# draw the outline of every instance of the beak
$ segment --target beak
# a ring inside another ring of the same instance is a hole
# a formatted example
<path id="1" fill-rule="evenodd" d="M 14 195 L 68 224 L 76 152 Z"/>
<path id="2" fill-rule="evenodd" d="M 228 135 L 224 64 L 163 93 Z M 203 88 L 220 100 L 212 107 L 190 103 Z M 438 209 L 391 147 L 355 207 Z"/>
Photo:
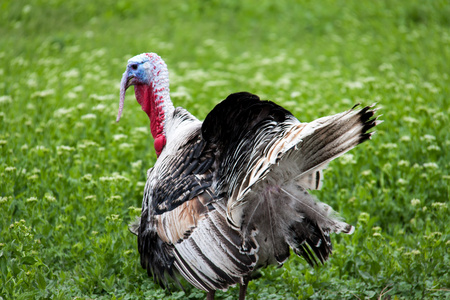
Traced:
<path id="1" fill-rule="evenodd" d="M 130 86 L 134 85 L 134 80 L 135 76 L 134 75 L 130 75 L 130 77 L 129 75 L 126 81 L 125 88 L 125 92 Z"/>
<path id="2" fill-rule="evenodd" d="M 119 122 L 123 110 L 125 97 L 126 90 L 131 86 L 135 84 L 135 76 L 133 75 L 129 75 L 128 71 L 128 67 L 127 69 L 124 73 L 121 81 L 120 92 L 120 99 L 118 115 L 116 121 L 117 122 Z"/>

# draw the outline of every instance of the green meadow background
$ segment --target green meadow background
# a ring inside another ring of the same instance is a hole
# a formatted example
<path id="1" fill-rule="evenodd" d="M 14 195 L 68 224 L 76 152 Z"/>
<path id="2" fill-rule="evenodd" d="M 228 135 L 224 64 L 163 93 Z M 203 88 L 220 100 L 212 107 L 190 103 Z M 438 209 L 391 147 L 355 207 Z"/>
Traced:
<path id="1" fill-rule="evenodd" d="M 221 100 L 231 93 L 246 90 L 283 105 L 304 121 L 347 110 L 357 103 L 368 105 L 376 102 L 383 120 L 373 139 L 331 163 L 325 174 L 324 188 L 316 196 L 336 209 L 356 230 L 352 236 L 333 235 L 334 254 L 324 266 L 312 268 L 295 255 L 282 267 L 262 270 L 262 277 L 249 284 L 248 299 L 450 299 L 450 174 L 450 2 L 437 0 L 317 1 L 258 0 L 242 1 L 191 0 L 185 1 L 124 0 L 110 1 L 36 0 L 28 1 L 2 0 L 0 4 L 0 299 L 204 299 L 206 294 L 184 283 L 184 291 L 174 287 L 168 292 L 159 288 L 140 266 L 135 237 L 128 232 L 127 224 L 139 214 L 147 170 L 156 160 L 147 119 L 130 90 L 120 124 L 115 122 L 119 99 L 119 83 L 128 58 L 144 52 L 157 52 L 168 64 L 174 105 L 185 107 L 201 119 Z M 216 293 L 217 299 L 237 299 L 238 288 Z"/>

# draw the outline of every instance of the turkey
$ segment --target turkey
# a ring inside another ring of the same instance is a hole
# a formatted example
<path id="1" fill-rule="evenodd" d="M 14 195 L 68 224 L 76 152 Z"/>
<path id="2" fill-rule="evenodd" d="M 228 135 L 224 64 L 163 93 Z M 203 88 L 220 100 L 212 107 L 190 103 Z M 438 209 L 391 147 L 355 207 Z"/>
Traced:
<path id="1" fill-rule="evenodd" d="M 181 274 L 192 285 L 207 292 L 207 299 L 214 299 L 215 290 L 225 290 L 232 285 L 240 284 L 239 300 L 245 298 L 247 285 L 258 269 L 273 264 L 281 266 L 290 256 L 290 249 L 312 265 L 324 263 L 332 252 L 330 233 L 352 234 L 354 227 L 342 221 L 329 206 L 316 200 L 308 191 L 320 189 L 322 181 L 322 171 L 330 161 L 372 137 L 371 129 L 379 123 L 372 105 L 358 110 L 353 109 L 335 115 L 321 118 L 309 123 L 302 123 L 287 110 L 271 101 L 261 101 L 258 96 L 245 92 L 231 94 L 211 111 L 202 123 L 184 108 L 175 107 L 170 100 L 168 70 L 163 60 L 156 53 L 144 53 L 130 59 L 121 81 L 118 122 L 122 114 L 126 90 L 133 85 L 136 99 L 149 118 L 157 159 L 153 167 L 148 170 L 140 218 L 130 225 L 130 231 L 137 235 L 141 266 L 164 288 L 172 280 L 178 283 L 177 274 Z"/>

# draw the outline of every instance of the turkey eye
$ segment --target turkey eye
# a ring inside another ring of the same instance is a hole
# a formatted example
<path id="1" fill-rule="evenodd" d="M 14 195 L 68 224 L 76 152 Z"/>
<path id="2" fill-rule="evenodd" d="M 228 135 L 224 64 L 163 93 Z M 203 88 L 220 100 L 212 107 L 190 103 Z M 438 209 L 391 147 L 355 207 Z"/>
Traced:
<path id="1" fill-rule="evenodd" d="M 131 67 L 131 69 L 136 70 L 138 69 L 138 65 L 136 64 L 132 64 Z"/>

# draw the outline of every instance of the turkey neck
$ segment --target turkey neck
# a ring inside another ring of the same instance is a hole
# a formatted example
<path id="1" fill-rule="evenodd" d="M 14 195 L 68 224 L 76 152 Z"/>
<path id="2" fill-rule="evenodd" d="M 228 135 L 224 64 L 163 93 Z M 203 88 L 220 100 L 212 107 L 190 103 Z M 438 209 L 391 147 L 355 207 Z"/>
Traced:
<path id="1" fill-rule="evenodd" d="M 154 80 L 148 85 L 135 85 L 135 91 L 136 99 L 148 116 L 150 120 L 150 125 L 151 133 L 154 139 L 154 146 L 157 156 L 160 155 L 166 143 L 166 125 L 173 115 L 174 108 L 170 98 L 169 91 L 168 72 L 163 68 L 159 69 L 155 68 L 152 70 Z"/>

